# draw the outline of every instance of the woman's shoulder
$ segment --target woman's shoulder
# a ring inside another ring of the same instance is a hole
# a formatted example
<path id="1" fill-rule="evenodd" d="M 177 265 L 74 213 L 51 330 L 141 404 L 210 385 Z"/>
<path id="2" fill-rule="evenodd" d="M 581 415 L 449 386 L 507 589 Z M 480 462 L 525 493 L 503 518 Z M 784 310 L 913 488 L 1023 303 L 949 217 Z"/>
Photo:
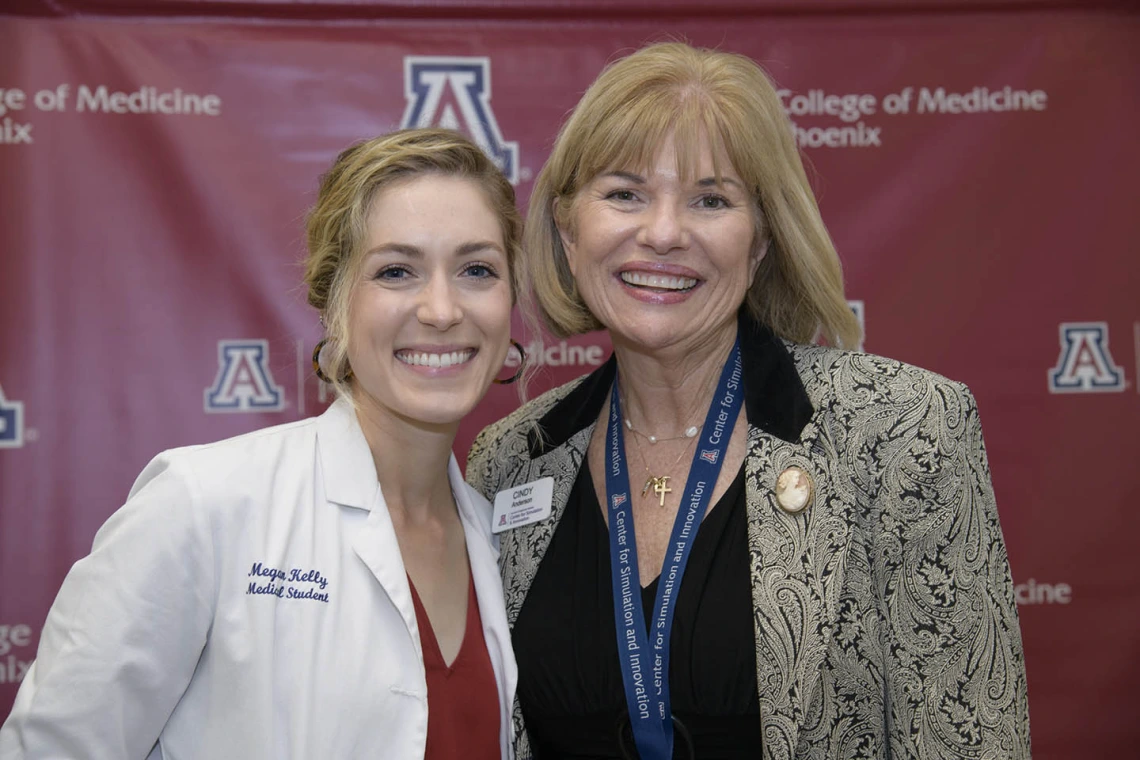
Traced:
<path id="1" fill-rule="evenodd" d="M 306 440 L 314 439 L 319 417 L 310 417 L 259 429 L 216 441 L 173 448 L 160 452 L 154 459 L 210 471 L 218 471 L 241 467 L 248 468 L 260 460 L 276 458 L 295 449 Z"/>
<path id="2" fill-rule="evenodd" d="M 976 401 L 967 386 L 931 371 L 907 363 L 875 355 L 824 347 L 795 345 L 789 347 L 814 409 L 814 420 L 846 454 L 851 472 L 860 472 L 864 466 L 861 461 L 867 457 L 894 468 L 907 469 L 920 480 L 958 456 L 981 457 L 983 449 L 981 427 Z"/>
<path id="3" fill-rule="evenodd" d="M 570 381 L 547 391 L 527 402 L 503 418 L 485 427 L 478 435 L 471 449 L 493 447 L 509 440 L 520 439 L 525 442 L 531 432 L 537 430 L 538 423 L 588 377 L 588 375 Z"/>
<path id="4" fill-rule="evenodd" d="M 980 423 L 976 400 L 967 386 L 936 373 L 901 361 L 866 353 L 818 346 L 788 345 L 799 375 L 820 423 L 843 435 L 851 445 L 857 440 L 877 451 L 885 447 L 910 447 L 920 439 L 940 449 L 955 449 L 958 442 L 980 440 Z"/>
<path id="5" fill-rule="evenodd" d="M 929 370 L 894 359 L 867 353 L 824 346 L 799 344 L 785 341 L 806 390 L 814 405 L 840 406 L 853 411 L 865 408 L 891 406 L 907 407 L 937 397 L 972 406 L 973 396 L 966 385 Z"/>
<path id="6" fill-rule="evenodd" d="M 541 422 L 563 401 L 590 376 L 586 376 L 552 389 L 529 401 L 502 419 L 484 428 L 477 436 L 469 449 L 465 479 L 478 491 L 488 495 L 496 492 L 504 482 L 510 481 L 513 477 L 510 473 L 523 466 L 532 459 L 535 443 L 544 439 Z"/>
<path id="7" fill-rule="evenodd" d="M 130 491 L 128 499 L 134 498 L 158 482 L 169 497 L 181 492 L 186 500 L 217 508 L 265 488 L 274 478 L 276 473 L 296 469 L 291 465 L 312 460 L 304 452 L 312 448 L 318 419 L 313 417 L 260 429 L 217 441 L 168 449 L 155 455 L 137 477 Z"/>

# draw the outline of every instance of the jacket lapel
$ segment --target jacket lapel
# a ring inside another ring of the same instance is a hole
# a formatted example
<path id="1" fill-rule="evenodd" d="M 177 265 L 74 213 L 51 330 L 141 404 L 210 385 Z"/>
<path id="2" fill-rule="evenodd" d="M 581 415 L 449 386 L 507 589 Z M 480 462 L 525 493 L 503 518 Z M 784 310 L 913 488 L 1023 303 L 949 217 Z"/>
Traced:
<path id="1" fill-rule="evenodd" d="M 530 460 L 520 460 L 516 468 L 501 482 L 519 485 L 547 477 L 553 477 L 552 513 L 548 519 L 501 533 L 501 570 L 507 603 L 507 617 L 509 626 L 513 629 L 516 619 L 546 551 L 565 510 L 576 478 L 583 461 L 593 429 L 590 425 L 571 436 L 564 444 Z"/>
<path id="2" fill-rule="evenodd" d="M 855 499 L 833 471 L 834 456 L 829 456 L 830 440 L 820 432 L 818 412 L 796 441 L 789 442 L 751 426 L 749 432 L 749 455 L 746 460 L 746 484 L 759 698 L 764 729 L 764 755 L 767 760 L 795 758 L 801 726 L 812 724 L 811 711 L 822 694 L 821 670 L 837 615 L 851 534 L 849 522 Z M 811 503 L 799 513 L 785 512 L 776 498 L 776 480 L 789 467 L 799 467 L 811 476 L 814 493 Z"/>

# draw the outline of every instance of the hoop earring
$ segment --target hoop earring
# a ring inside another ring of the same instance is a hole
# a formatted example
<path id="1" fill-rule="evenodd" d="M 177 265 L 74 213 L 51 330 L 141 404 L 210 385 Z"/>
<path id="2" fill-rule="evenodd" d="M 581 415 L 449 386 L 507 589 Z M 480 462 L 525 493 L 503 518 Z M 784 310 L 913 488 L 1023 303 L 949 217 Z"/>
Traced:
<path id="1" fill-rule="evenodd" d="M 332 384 L 332 382 L 322 369 L 319 360 L 321 352 L 324 347 L 328 342 L 328 337 L 318 342 L 315 347 L 312 356 L 312 364 L 314 372 L 319 379 L 327 384 Z M 350 367 L 341 380 L 346 381 L 353 377 L 353 373 Z"/>
<path id="2" fill-rule="evenodd" d="M 327 384 L 331 384 L 331 381 L 321 368 L 319 360 L 321 351 L 328 341 L 326 337 L 317 343 L 312 355 L 312 363 L 314 372 L 319 379 Z"/>
<path id="3" fill-rule="evenodd" d="M 492 381 L 496 384 L 505 385 L 514 383 L 522 374 L 525 368 L 526 360 L 526 355 L 523 346 L 513 339 L 510 339 L 510 343 L 516 348 L 520 355 L 520 361 L 519 366 L 514 375 L 505 379 L 500 379 L 496 378 Z"/>

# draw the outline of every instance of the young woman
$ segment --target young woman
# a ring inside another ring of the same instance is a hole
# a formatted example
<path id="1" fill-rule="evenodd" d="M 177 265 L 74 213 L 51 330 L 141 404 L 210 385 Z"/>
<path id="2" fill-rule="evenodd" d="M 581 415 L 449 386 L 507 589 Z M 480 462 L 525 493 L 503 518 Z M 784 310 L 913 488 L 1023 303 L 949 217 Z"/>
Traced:
<path id="1" fill-rule="evenodd" d="M 322 415 L 216 443 L 161 453 L 140 475 L 126 503 L 99 531 L 91 554 L 72 568 L 45 623 L 38 652 L 0 736 L 0 757 L 281 759 L 346 758 L 506 758 L 510 756 L 509 714 L 516 680 L 486 500 L 465 485 L 450 449 L 460 421 L 480 400 L 507 356 L 513 292 L 510 271 L 522 231 L 512 188 L 478 147 L 446 130 L 407 130 L 367 141 L 342 153 L 326 176 L 309 220 L 306 283 L 328 333 L 315 354 L 316 371 L 336 387 L 340 398 Z"/>

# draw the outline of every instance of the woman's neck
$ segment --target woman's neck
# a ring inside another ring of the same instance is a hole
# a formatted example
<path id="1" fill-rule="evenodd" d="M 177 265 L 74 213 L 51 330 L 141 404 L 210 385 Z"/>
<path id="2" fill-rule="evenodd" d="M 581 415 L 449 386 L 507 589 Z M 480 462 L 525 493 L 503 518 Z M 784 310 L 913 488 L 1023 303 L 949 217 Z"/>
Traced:
<path id="1" fill-rule="evenodd" d="M 432 425 L 403 418 L 381 407 L 369 398 L 358 401 L 357 416 L 370 449 L 385 502 L 389 509 L 403 514 L 406 519 L 413 522 L 449 517 L 455 511 L 449 476 L 449 464 L 458 424 Z"/>
<path id="2" fill-rule="evenodd" d="M 691 426 L 701 427 L 723 368 L 736 339 L 737 327 L 734 320 L 725 330 L 690 349 L 673 351 L 668 353 L 650 352 L 615 342 L 614 349 L 618 364 L 619 388 L 622 398 L 623 416 L 641 433 L 664 438 L 682 435 Z"/>

